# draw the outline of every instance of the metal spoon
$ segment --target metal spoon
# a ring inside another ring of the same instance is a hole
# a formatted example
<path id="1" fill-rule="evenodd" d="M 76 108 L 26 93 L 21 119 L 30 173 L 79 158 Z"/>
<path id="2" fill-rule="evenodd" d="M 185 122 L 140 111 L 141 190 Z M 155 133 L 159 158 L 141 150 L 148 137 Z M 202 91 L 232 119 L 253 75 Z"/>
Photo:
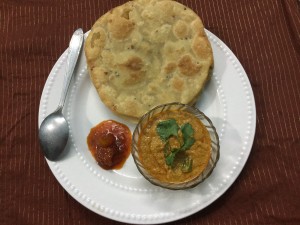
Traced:
<path id="1" fill-rule="evenodd" d="M 45 118 L 41 124 L 39 131 L 39 138 L 41 147 L 44 154 L 46 158 L 52 161 L 56 160 L 64 150 L 68 140 L 69 134 L 69 129 L 67 121 L 63 115 L 62 111 L 73 74 L 79 56 L 83 41 L 83 32 L 81 28 L 78 28 L 74 33 L 70 41 L 68 51 L 69 53 L 67 61 L 67 71 L 65 75 L 63 88 L 60 101 L 56 110 Z"/>

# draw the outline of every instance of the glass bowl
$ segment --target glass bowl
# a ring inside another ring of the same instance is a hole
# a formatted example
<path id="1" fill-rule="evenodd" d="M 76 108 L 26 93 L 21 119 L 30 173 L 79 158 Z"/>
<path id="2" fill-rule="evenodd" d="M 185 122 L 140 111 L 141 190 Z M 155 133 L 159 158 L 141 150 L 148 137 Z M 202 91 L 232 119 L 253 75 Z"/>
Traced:
<path id="1" fill-rule="evenodd" d="M 132 140 L 132 148 L 131 152 L 135 163 L 140 173 L 150 182 L 155 185 L 165 188 L 174 190 L 178 190 L 190 188 L 194 187 L 205 180 L 212 172 L 216 165 L 219 159 L 220 153 L 219 138 L 215 128 L 213 124 L 209 118 L 205 114 L 195 107 L 188 105 L 175 102 L 171 103 L 160 105 L 154 108 L 141 117 L 133 133 Z M 149 173 L 144 167 L 140 159 L 139 155 L 138 142 L 140 134 L 142 130 L 150 119 L 155 115 L 161 112 L 167 111 L 168 110 L 176 110 L 185 111 L 193 115 L 199 119 L 204 125 L 208 131 L 211 139 L 211 153 L 210 158 L 206 167 L 199 175 L 192 179 L 185 182 L 177 183 L 163 182 L 152 176 Z"/>

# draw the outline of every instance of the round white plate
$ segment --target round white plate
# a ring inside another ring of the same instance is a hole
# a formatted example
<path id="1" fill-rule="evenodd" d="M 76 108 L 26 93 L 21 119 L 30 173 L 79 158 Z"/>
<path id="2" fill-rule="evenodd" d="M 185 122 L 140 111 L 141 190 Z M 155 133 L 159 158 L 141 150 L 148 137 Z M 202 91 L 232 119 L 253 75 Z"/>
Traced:
<path id="1" fill-rule="evenodd" d="M 196 105 L 203 112 L 210 117 L 216 128 L 220 137 L 220 159 L 215 169 L 209 178 L 193 189 L 180 191 L 167 190 L 152 185 L 139 174 L 131 156 L 127 160 L 123 168 L 119 170 L 107 171 L 100 168 L 91 155 L 86 144 L 86 138 L 91 128 L 103 120 L 112 119 L 127 124 L 133 131 L 134 125 L 114 115 L 100 100 L 89 78 L 83 51 L 80 57 L 80 61 L 68 96 L 64 112 L 69 122 L 70 131 L 70 138 L 66 150 L 58 162 L 47 161 L 54 175 L 66 191 L 81 204 L 100 215 L 118 221 L 137 224 L 152 224 L 169 222 L 183 218 L 195 213 L 209 205 L 222 195 L 233 183 L 243 168 L 250 153 L 255 133 L 256 119 L 255 102 L 251 86 L 242 65 L 228 47 L 218 38 L 210 32 L 206 31 L 213 48 L 215 62 L 212 79 L 206 87 Z M 41 98 L 39 112 L 39 126 L 44 118 L 55 109 L 59 101 L 66 65 L 67 51 L 65 51 L 54 66 L 46 82 Z"/>

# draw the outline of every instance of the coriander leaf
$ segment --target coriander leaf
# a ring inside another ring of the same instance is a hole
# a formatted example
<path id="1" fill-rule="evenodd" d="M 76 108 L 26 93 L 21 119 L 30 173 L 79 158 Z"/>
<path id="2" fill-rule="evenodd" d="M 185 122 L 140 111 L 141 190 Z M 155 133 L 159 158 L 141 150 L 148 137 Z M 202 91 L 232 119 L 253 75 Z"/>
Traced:
<path id="1" fill-rule="evenodd" d="M 173 163 L 176 155 L 176 153 L 171 152 L 165 159 L 166 163 L 168 166 L 172 166 Z"/>
<path id="2" fill-rule="evenodd" d="M 186 151 L 187 150 L 194 144 L 195 140 L 193 137 L 189 137 L 185 139 L 184 142 L 184 143 L 181 148 L 181 151 Z"/>
<path id="3" fill-rule="evenodd" d="M 186 123 L 181 126 L 181 130 L 184 136 L 192 136 L 194 135 L 194 131 L 190 123 Z"/>
<path id="4" fill-rule="evenodd" d="M 182 165 L 182 169 L 181 167 L 182 172 L 187 173 L 187 172 L 191 172 L 192 168 L 193 161 L 190 157 L 186 157 Z"/>
<path id="5" fill-rule="evenodd" d="M 166 156 L 165 160 L 167 165 L 170 166 L 172 166 L 176 155 L 180 150 L 181 149 L 173 149 L 171 153 L 170 154 Z"/>
<path id="6" fill-rule="evenodd" d="M 170 119 L 168 120 L 167 120 L 159 122 L 156 128 L 156 130 L 158 134 L 163 141 L 165 141 L 172 136 L 173 136 L 177 137 L 178 135 L 179 126 L 177 124 L 175 119 Z"/>
<path id="7" fill-rule="evenodd" d="M 183 145 L 181 147 L 181 151 L 183 151 L 187 150 L 194 144 L 195 140 L 193 136 L 194 136 L 194 131 L 190 123 L 186 123 L 181 126 L 181 130 L 183 137 Z"/>

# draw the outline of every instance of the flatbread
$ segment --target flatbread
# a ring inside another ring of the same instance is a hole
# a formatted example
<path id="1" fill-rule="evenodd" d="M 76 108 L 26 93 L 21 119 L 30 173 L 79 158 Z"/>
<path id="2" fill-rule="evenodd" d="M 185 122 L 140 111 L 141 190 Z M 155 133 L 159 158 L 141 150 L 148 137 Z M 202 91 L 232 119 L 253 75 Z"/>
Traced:
<path id="1" fill-rule="evenodd" d="M 133 0 L 113 9 L 102 16 L 94 23 L 85 43 L 85 53 L 90 77 L 103 103 L 115 113 L 135 118 L 139 118 L 150 109 L 160 104 L 172 102 L 180 102 L 186 104 L 190 104 L 195 101 L 209 77 L 209 72 L 213 65 L 213 55 L 211 46 L 206 35 L 202 21 L 196 13 L 187 7 L 175 1 L 169 0 Z"/>

